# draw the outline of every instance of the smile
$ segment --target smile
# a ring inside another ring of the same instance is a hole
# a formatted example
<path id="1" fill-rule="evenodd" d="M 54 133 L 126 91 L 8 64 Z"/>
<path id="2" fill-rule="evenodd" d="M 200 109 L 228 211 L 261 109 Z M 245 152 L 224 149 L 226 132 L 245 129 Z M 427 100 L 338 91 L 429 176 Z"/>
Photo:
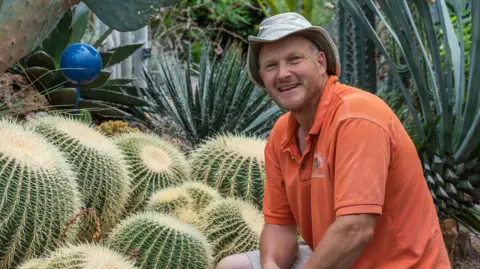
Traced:
<path id="1" fill-rule="evenodd" d="M 282 86 L 278 88 L 281 92 L 287 91 L 295 88 L 301 84 L 298 83 L 296 84 Z"/>

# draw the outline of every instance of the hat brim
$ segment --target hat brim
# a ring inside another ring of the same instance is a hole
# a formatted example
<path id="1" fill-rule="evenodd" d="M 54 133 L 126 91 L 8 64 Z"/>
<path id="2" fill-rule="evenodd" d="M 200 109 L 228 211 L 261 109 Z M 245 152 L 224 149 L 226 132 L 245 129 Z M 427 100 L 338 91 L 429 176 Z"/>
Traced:
<path id="1" fill-rule="evenodd" d="M 325 53 L 327 64 L 327 73 L 330 75 L 340 76 L 340 61 L 338 51 L 333 41 L 328 34 L 322 27 L 316 26 L 312 26 L 310 27 L 290 32 L 284 34 L 280 33 L 268 38 L 261 38 L 253 36 L 248 37 L 249 43 L 247 55 L 247 66 L 249 77 L 256 86 L 261 88 L 265 88 L 263 81 L 258 71 L 258 55 L 262 44 L 274 42 L 291 35 L 295 34 L 303 36 L 312 41 L 319 49 Z"/>

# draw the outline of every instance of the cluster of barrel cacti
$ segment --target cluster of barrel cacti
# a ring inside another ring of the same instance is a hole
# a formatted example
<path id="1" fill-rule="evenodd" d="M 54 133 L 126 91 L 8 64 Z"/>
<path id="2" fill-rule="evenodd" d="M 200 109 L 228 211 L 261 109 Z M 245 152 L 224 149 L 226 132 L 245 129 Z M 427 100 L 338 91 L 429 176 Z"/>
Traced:
<path id="1" fill-rule="evenodd" d="M 72 116 L 57 115 L 27 118 L 24 122 L 8 118 L 0 119 L 0 205 L 0 268 L 141 268 L 214 268 L 217 262 L 227 255 L 257 249 L 263 222 L 259 202 L 263 197 L 263 153 L 264 141 L 242 136 L 218 136 L 204 143 L 188 157 L 176 147 L 153 133 L 133 132 L 110 136 L 104 134 L 94 126 Z"/>

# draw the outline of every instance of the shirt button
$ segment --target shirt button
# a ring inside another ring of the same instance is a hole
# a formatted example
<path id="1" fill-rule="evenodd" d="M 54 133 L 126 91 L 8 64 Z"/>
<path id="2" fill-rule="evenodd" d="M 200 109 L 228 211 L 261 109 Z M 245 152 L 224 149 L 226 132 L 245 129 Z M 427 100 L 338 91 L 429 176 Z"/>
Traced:
<path id="1" fill-rule="evenodd" d="M 301 164 L 301 169 L 304 169 L 305 167 L 305 165 L 303 164 Z"/>

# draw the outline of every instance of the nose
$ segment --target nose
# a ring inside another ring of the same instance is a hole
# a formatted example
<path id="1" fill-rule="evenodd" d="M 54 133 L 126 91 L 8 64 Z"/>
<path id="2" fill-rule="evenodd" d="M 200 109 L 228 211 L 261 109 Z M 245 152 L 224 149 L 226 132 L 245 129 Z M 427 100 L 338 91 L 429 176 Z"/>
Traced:
<path id="1" fill-rule="evenodd" d="M 291 73 L 289 68 L 287 64 L 281 63 L 280 65 L 279 63 L 278 77 L 277 77 L 280 82 L 287 80 L 289 80 L 291 77 Z"/>

